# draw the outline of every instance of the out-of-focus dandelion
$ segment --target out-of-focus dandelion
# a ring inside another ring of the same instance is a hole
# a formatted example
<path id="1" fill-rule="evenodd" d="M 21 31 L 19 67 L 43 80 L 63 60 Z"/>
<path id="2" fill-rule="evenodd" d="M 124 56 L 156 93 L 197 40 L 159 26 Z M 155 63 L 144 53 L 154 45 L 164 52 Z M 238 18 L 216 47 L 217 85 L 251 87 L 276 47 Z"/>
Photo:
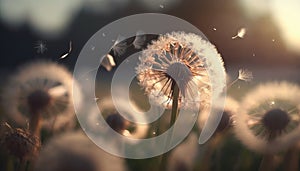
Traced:
<path id="1" fill-rule="evenodd" d="M 251 82 L 253 79 L 254 78 L 252 72 L 250 70 L 246 69 L 239 69 L 238 74 L 238 78 L 233 81 L 227 86 L 228 88 L 235 84 L 238 80 L 241 80 L 247 82 Z"/>
<path id="2" fill-rule="evenodd" d="M 37 41 L 34 48 L 37 49 L 37 53 L 43 54 L 47 49 L 46 44 L 45 42 L 41 41 Z"/>
<path id="3" fill-rule="evenodd" d="M 244 37 L 246 33 L 246 28 L 240 28 L 238 31 L 237 35 L 233 36 L 232 39 L 240 38 L 244 38 Z"/>
<path id="4" fill-rule="evenodd" d="M 22 126 L 26 125 L 26 121 L 29 120 L 30 131 L 35 135 L 39 135 L 41 126 L 50 127 L 54 129 L 58 129 L 67 125 L 66 123 L 74 122 L 73 96 L 72 88 L 77 92 L 76 95 L 80 95 L 78 86 L 74 81 L 74 87 L 72 76 L 68 70 L 64 67 L 55 63 L 49 62 L 39 61 L 24 66 L 12 77 L 3 94 L 3 106 L 6 112 L 8 118 L 14 121 L 19 125 Z M 65 125 L 56 125 L 59 123 L 63 124 Z M 75 98 L 81 98 L 79 97 L 74 97 Z"/>
<path id="5" fill-rule="evenodd" d="M 109 171 L 113 171 L 117 170 L 119 171 L 123 171 L 127 170 L 124 163 L 123 159 L 113 156 L 108 153 L 103 151 L 97 146 L 86 136 L 81 132 L 77 132 L 73 133 L 67 133 L 53 139 L 52 139 L 44 146 L 36 163 L 35 171 L 64 171 L 68 170 L 77 171 L 103 171 L 101 170 Z"/>
<path id="6" fill-rule="evenodd" d="M 137 49 L 140 49 L 145 45 L 146 37 L 145 33 L 141 31 L 138 31 L 133 42 L 133 46 Z"/>
<path id="7" fill-rule="evenodd" d="M 243 101 L 241 107 L 240 115 L 236 117 L 235 132 L 238 139 L 249 148 L 260 153 L 264 153 L 273 154 L 284 150 L 299 141 L 300 135 L 299 133 L 300 129 L 300 107 L 299 103 L 300 95 L 300 88 L 293 84 L 285 82 L 278 83 L 269 83 L 259 86 L 248 94 Z"/>
<path id="8" fill-rule="evenodd" d="M 137 118 L 141 119 L 141 116 L 138 114 L 134 112 L 136 111 L 140 111 L 140 110 L 137 106 L 132 103 L 134 102 L 130 102 L 130 105 L 128 105 L 128 101 L 122 99 L 118 100 L 119 104 L 117 105 L 119 106 L 118 111 L 116 108 L 111 98 L 103 98 L 102 100 L 98 102 L 99 106 L 99 108 L 93 109 L 89 113 L 88 121 L 87 122 L 89 126 L 89 129 L 96 133 L 104 133 L 108 131 L 109 130 L 104 129 L 104 123 L 101 123 L 100 117 L 101 113 L 105 119 L 108 125 L 109 126 L 115 131 L 125 136 L 136 139 L 143 138 L 147 135 L 149 127 L 149 125 L 147 124 L 139 124 L 130 122 L 124 118 L 120 114 L 124 114 L 132 120 L 137 120 Z M 142 118 L 146 123 L 147 118 Z M 100 114 L 98 111 L 99 109 L 101 112 Z"/>
<path id="9" fill-rule="evenodd" d="M 64 59 L 65 58 L 71 53 L 72 49 L 72 41 L 70 41 L 69 44 L 69 49 L 67 53 L 63 54 L 60 58 L 60 59 Z"/>
<path id="10" fill-rule="evenodd" d="M 21 162 L 23 162 L 30 159 L 34 159 L 38 154 L 41 144 L 40 139 L 36 136 L 33 135 L 27 130 L 22 129 L 18 128 L 12 128 L 8 123 L 4 123 L 3 126 L 6 127 L 6 131 L 4 131 L 4 135 L 1 136 L 1 143 L 10 154 L 17 157 Z"/>

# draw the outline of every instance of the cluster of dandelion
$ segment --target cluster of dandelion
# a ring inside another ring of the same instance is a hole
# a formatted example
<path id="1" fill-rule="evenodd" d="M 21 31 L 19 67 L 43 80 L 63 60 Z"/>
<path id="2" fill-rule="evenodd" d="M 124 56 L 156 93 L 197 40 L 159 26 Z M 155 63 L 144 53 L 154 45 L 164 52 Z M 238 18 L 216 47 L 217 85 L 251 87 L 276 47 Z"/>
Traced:
<path id="1" fill-rule="evenodd" d="M 150 100 L 164 107 L 169 115 L 168 121 L 161 119 L 158 124 L 139 124 L 130 122 L 119 114 L 124 112 L 134 120 L 142 118 L 134 113 L 140 110 L 138 106 L 124 99 L 118 100 L 120 109 L 116 110 L 115 104 L 111 98 L 102 97 L 97 103 L 99 107 L 86 112 L 88 125 L 83 129 L 102 135 L 110 133 L 99 119 L 99 108 L 106 122 L 115 132 L 130 139 L 126 143 L 137 143 L 129 138 L 145 138 L 157 136 L 163 133 L 161 127 L 170 127 L 175 124 L 181 110 L 186 109 L 199 112 L 195 128 L 179 146 L 161 156 L 143 160 L 126 160 L 108 154 L 89 140 L 78 126 L 75 119 L 74 98 L 81 98 L 79 86 L 67 69 L 61 65 L 53 62 L 38 61 L 20 68 L 18 72 L 12 76 L 2 94 L 4 115 L 1 121 L 0 138 L 0 145 L 8 154 L 7 163 L 12 160 L 14 170 L 56 171 L 75 170 L 97 171 L 102 170 L 112 171 L 139 170 L 159 170 L 163 171 L 186 170 L 218 170 L 221 157 L 231 158 L 224 155 L 226 143 L 237 140 L 232 146 L 239 146 L 239 142 L 263 157 L 259 167 L 244 168 L 240 165 L 231 166 L 230 169 L 245 170 L 258 169 L 262 171 L 282 168 L 286 170 L 298 170 L 298 149 L 300 138 L 300 88 L 296 84 L 285 82 L 273 82 L 262 84 L 247 93 L 241 92 L 233 86 L 241 81 L 249 82 L 254 78 L 249 70 L 239 69 L 237 79 L 226 85 L 225 80 L 219 77 L 226 76 L 223 61 L 215 46 L 201 36 L 192 33 L 178 32 L 173 32 L 164 35 L 160 35 L 146 46 L 146 37 L 138 34 L 132 42 L 132 47 L 142 51 L 136 67 L 137 79 L 139 86 Z M 125 54 L 127 49 L 131 45 L 125 40 L 116 42 L 103 59 L 101 64 L 109 73 L 117 66 L 115 59 Z M 199 146 L 197 139 L 197 134 L 203 131 L 212 113 L 212 107 L 223 114 L 212 137 L 206 144 Z M 211 104 L 214 92 L 221 96 L 230 92 L 239 92 L 240 102 L 228 95 L 225 100 L 225 105 L 221 103 Z M 112 138 L 107 140 L 113 146 L 120 146 L 119 142 Z M 242 157 L 238 153 L 234 158 L 238 164 Z M 10 170 L 11 165 L 7 164 L 5 170 Z"/>

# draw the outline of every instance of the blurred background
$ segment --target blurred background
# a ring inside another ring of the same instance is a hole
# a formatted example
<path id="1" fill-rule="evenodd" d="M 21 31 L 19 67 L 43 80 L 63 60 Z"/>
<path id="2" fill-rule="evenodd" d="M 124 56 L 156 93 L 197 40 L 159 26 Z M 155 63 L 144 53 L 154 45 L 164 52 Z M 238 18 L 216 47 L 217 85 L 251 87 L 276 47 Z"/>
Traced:
<path id="1" fill-rule="evenodd" d="M 241 83 L 235 86 L 247 89 L 253 85 L 261 82 L 277 80 L 283 80 L 300 83 L 300 0 L 294 0 L 283 1 L 279 0 L 62 0 L 51 0 L 47 1 L 31 0 L 0 0 L 0 36 L 1 40 L 0 53 L 1 60 L 0 67 L 0 88 L 5 84 L 8 77 L 17 67 L 34 59 L 48 59 L 66 65 L 71 71 L 74 67 L 78 56 L 81 50 L 90 37 L 105 25 L 120 18 L 139 13 L 164 13 L 181 18 L 189 22 L 201 30 L 206 36 L 217 48 L 223 58 L 225 66 L 231 80 L 237 79 L 239 68 L 249 69 L 254 74 L 254 81 L 250 83 Z M 224 143 L 223 153 L 214 154 L 211 160 L 214 170 L 221 170 L 232 169 L 233 163 L 242 163 L 243 167 L 239 166 L 233 168 L 244 168 L 244 170 L 252 170 L 257 168 L 259 161 L 259 157 L 250 151 L 241 151 L 241 144 L 229 137 Z M 134 170 L 140 170 L 145 163 L 128 160 L 128 165 Z M 72 44 L 72 50 L 67 58 L 59 59 L 62 55 L 68 52 L 70 40 Z M 242 28 L 246 30 L 245 34 L 240 37 L 234 38 Z M 148 162 L 149 168 L 153 164 Z"/>
<path id="2" fill-rule="evenodd" d="M 299 17 L 300 1 L 296 0 L 283 1 L 279 0 L 185 0 L 69 0 L 62 1 L 58 0 L 47 1 L 25 0 L 0 0 L 0 26 L 1 48 L 0 52 L 1 60 L 1 75 L 5 76 L 20 64 L 34 59 L 47 58 L 68 65 L 71 70 L 74 66 L 78 55 L 83 46 L 91 36 L 103 26 L 117 19 L 138 13 L 155 12 L 170 14 L 183 19 L 198 27 L 218 49 L 224 59 L 227 70 L 235 74 L 239 68 L 246 68 L 251 69 L 256 81 L 265 79 L 278 80 L 284 79 L 297 81 L 300 64 L 300 26 Z M 60 56 L 67 51 L 71 40 L 73 48 L 67 59 L 59 60 Z M 246 31 L 244 38 L 231 39 L 244 27 Z M 45 52 L 38 51 L 41 45 L 45 45 Z"/>

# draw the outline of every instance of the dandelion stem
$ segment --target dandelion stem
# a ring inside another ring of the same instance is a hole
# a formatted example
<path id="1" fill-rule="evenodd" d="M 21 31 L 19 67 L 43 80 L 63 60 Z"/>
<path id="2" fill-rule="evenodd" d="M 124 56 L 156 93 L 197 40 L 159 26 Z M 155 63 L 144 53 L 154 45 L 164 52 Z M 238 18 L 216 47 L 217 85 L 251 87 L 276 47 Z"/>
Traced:
<path id="1" fill-rule="evenodd" d="M 172 87 L 171 85 L 172 93 L 172 108 L 170 122 L 169 128 L 172 127 L 176 120 L 178 112 L 178 107 L 179 93 L 180 91 L 178 86 L 175 81 L 172 81 Z M 160 166 L 160 171 L 165 171 L 167 170 L 168 160 L 170 153 L 170 151 L 163 154 Z M 166 146 L 167 147 L 169 146 L 172 138 L 173 133 L 172 129 L 169 134 L 168 134 Z"/>
<path id="2" fill-rule="evenodd" d="M 265 154 L 262 159 L 261 163 L 260 164 L 259 171 L 273 171 L 275 169 L 274 166 L 274 155 L 269 154 Z"/>
<path id="3" fill-rule="evenodd" d="M 40 138 L 40 134 L 41 122 L 41 116 L 40 112 L 34 111 L 34 109 L 30 117 L 29 128 L 30 131 L 32 135 L 34 135 Z"/>

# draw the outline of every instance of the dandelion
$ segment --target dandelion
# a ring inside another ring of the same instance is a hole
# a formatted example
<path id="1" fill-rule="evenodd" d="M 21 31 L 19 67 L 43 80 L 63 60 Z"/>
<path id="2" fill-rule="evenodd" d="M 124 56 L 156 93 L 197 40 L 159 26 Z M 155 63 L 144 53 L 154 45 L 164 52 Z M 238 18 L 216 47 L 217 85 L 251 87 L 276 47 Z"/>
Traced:
<path id="1" fill-rule="evenodd" d="M 249 148 L 260 153 L 273 154 L 286 149 L 297 142 L 300 137 L 299 135 L 300 127 L 299 121 L 300 117 L 300 107 L 299 103 L 300 93 L 300 88 L 293 84 L 285 82 L 275 83 L 269 83 L 259 86 L 247 95 L 243 101 L 241 107 L 240 115 L 236 118 L 235 133 L 238 139 Z"/>
<path id="2" fill-rule="evenodd" d="M 121 114 L 123 114 L 130 118 L 133 121 L 140 119 L 144 120 L 145 123 L 147 119 L 148 118 L 143 118 L 138 113 L 137 115 L 135 111 L 140 111 L 140 110 L 137 106 L 132 103 L 134 102 L 130 102 L 130 105 L 128 105 L 128 101 L 120 99 L 118 101 L 118 106 L 119 106 L 118 110 L 116 109 L 112 99 L 108 98 L 103 98 L 103 100 L 99 101 L 99 108 L 93 109 L 90 111 L 88 119 L 87 124 L 91 130 L 92 131 L 97 134 L 102 133 L 108 132 L 108 130 L 104 129 L 104 124 L 106 123 L 101 123 L 100 116 L 101 114 L 105 118 L 106 122 L 112 129 L 120 134 L 124 135 L 124 136 L 136 139 L 143 138 L 147 135 L 149 127 L 149 125 L 147 124 L 139 124 L 132 122 L 130 122 L 124 118 Z M 97 112 L 100 108 L 101 113 Z M 131 141 L 128 138 L 129 142 Z"/>
<path id="3" fill-rule="evenodd" d="M 155 41 L 145 49 L 139 59 L 140 63 L 137 68 L 137 78 L 140 84 L 145 90 L 149 97 L 160 105 L 163 105 L 167 108 L 171 108 L 170 127 L 175 123 L 179 108 L 200 109 L 210 105 L 211 95 L 212 91 L 222 92 L 225 84 L 218 76 L 225 74 L 222 59 L 213 45 L 208 42 L 197 35 L 191 33 L 187 34 L 183 32 L 173 32 L 169 34 L 162 35 Z M 160 170 L 165 171 L 168 160 L 168 154 L 164 154 L 161 161 Z M 166 145 L 169 146 L 172 134 L 168 134 Z M 214 91 L 212 83 L 214 85 Z"/>
<path id="4" fill-rule="evenodd" d="M 73 84 L 72 75 L 62 66 L 55 63 L 40 61 L 23 66 L 14 76 L 12 76 L 10 81 L 6 87 L 3 94 L 3 106 L 6 112 L 8 118 L 12 119 L 18 124 L 23 126 L 26 125 L 26 121 L 29 120 L 29 124 L 30 130 L 34 135 L 38 135 L 40 131 L 40 127 L 50 125 L 53 129 L 63 127 L 66 125 L 58 125 L 58 123 L 65 124 L 69 122 L 74 122 L 73 98 L 72 88 Z M 74 91 L 79 92 L 79 90 L 76 84 L 74 84 Z"/>
<path id="5" fill-rule="evenodd" d="M 244 38 L 244 37 L 246 33 L 246 28 L 241 28 L 241 30 L 240 28 L 237 34 L 238 35 L 233 36 L 232 39 L 240 38 Z"/>
<path id="6" fill-rule="evenodd" d="M 178 99 L 180 107 L 187 107 L 189 106 L 196 107 L 200 104 L 204 105 L 210 103 L 208 102 L 211 91 L 211 82 L 214 82 L 213 78 L 209 78 L 207 69 L 208 70 L 223 62 L 220 56 L 213 45 L 194 34 L 188 34 L 181 32 L 173 32 L 173 33 L 162 36 L 161 35 L 157 41 L 155 41 L 145 49 L 140 57 L 140 63 L 137 69 L 139 83 L 145 90 L 149 97 L 159 104 L 163 104 L 165 107 L 170 108 L 172 104 L 175 87 L 178 86 L 180 91 Z M 225 71 L 223 70 L 215 70 L 216 75 Z M 222 83 L 220 83 L 220 89 L 222 89 Z"/>
<path id="7" fill-rule="evenodd" d="M 101 170 L 110 171 L 116 171 L 114 170 L 122 171 L 126 171 L 124 160 L 120 158 L 111 155 L 105 152 L 91 141 L 81 132 L 75 132 L 73 133 L 66 133 L 49 141 L 40 152 L 40 155 L 36 162 L 35 171 L 64 171 L 68 170 L 77 171 L 103 171 Z"/>
<path id="8" fill-rule="evenodd" d="M 19 128 L 12 128 L 8 123 L 4 123 L 5 128 L 6 126 L 7 131 L 5 131 L 3 136 L 1 136 L 1 143 L 10 154 L 17 157 L 21 162 L 26 161 L 26 160 L 35 158 L 38 154 L 41 144 L 40 139 L 36 136 L 32 135 L 28 130 L 26 130 Z"/>

